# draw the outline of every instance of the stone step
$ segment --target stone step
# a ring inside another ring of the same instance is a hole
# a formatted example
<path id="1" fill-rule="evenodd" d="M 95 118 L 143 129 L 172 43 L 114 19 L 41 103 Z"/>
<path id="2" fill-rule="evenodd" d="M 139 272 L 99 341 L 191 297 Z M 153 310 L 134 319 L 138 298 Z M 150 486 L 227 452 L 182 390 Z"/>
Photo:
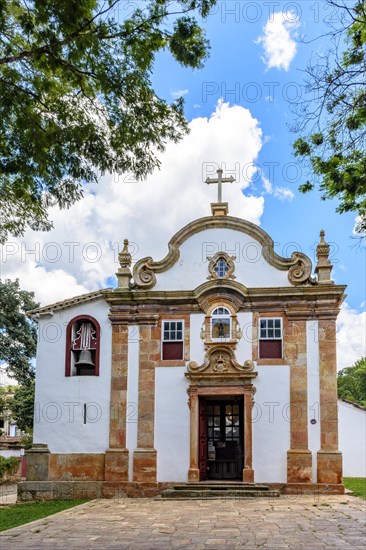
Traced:
<path id="1" fill-rule="evenodd" d="M 267 492 L 251 490 L 253 491 L 228 491 L 224 492 L 220 491 L 171 491 L 167 490 L 162 493 L 160 498 L 166 500 L 187 500 L 192 499 L 199 500 L 224 499 L 234 499 L 257 498 L 261 498 L 265 497 L 270 498 L 276 498 L 280 496 L 279 491 L 273 490 Z"/>
<path id="2" fill-rule="evenodd" d="M 232 482 L 218 482 L 206 483 L 196 483 L 178 484 L 162 492 L 159 498 L 172 500 L 179 499 L 213 499 L 225 498 L 233 499 L 267 497 L 280 497 L 280 492 L 265 485 L 247 484 Z"/>
<path id="3" fill-rule="evenodd" d="M 226 491 L 237 490 L 242 491 L 251 490 L 262 491 L 266 491 L 270 490 L 269 486 L 265 485 L 259 485 L 254 483 L 250 484 L 246 483 L 228 482 L 214 482 L 210 483 L 203 482 L 191 483 L 175 485 L 171 488 L 178 491 L 190 489 L 195 490 L 205 490 Z"/>

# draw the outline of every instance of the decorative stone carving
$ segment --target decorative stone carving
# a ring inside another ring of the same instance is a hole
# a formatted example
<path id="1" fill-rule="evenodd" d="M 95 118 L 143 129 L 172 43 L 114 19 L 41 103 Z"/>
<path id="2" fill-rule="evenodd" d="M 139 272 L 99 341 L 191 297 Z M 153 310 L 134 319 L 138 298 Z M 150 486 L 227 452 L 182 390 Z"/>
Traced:
<path id="1" fill-rule="evenodd" d="M 229 379 L 241 379 L 246 378 L 251 379 L 257 377 L 257 372 L 254 371 L 255 363 L 251 360 L 246 360 L 243 366 L 236 361 L 235 354 L 232 348 L 221 344 L 217 344 L 209 348 L 206 353 L 203 364 L 201 365 L 194 361 L 188 362 L 187 367 L 186 377 L 191 380 L 204 379 L 218 379 L 222 382 L 222 378 Z"/>
<path id="2" fill-rule="evenodd" d="M 219 252 L 212 256 L 208 256 L 207 258 L 210 262 L 208 266 L 208 271 L 209 269 L 210 275 L 206 278 L 210 280 L 215 279 L 213 280 L 222 279 L 220 280 L 234 279 L 236 278 L 233 273 L 235 269 L 235 264 L 233 260 L 235 260 L 237 256 L 230 256 L 225 252 Z M 221 278 L 215 270 L 218 263 L 221 259 L 225 261 L 228 266 L 228 270 Z"/>
<path id="3" fill-rule="evenodd" d="M 216 372 L 220 373 L 227 372 L 228 368 L 228 367 L 224 358 L 223 357 L 222 353 L 220 353 L 217 357 L 214 364 L 213 369 Z"/>
<path id="4" fill-rule="evenodd" d="M 133 271 L 134 284 L 132 288 L 140 288 L 149 289 L 154 287 L 156 283 L 156 279 L 155 274 L 163 272 L 172 267 L 178 260 L 180 256 L 179 247 L 191 236 L 202 231 L 212 228 L 226 228 L 238 231 L 249 235 L 261 245 L 263 258 L 271 265 L 279 270 L 288 271 L 288 280 L 293 286 L 308 284 L 316 284 L 315 280 L 311 278 L 311 273 L 312 267 L 311 260 L 304 254 L 300 252 L 296 252 L 292 254 L 291 258 L 284 258 L 276 254 L 274 250 L 274 243 L 270 236 L 262 229 L 251 222 L 234 217 L 226 216 L 211 216 L 198 219 L 185 226 L 173 236 L 169 243 L 169 252 L 163 260 L 156 262 L 150 257 L 146 257 L 138 261 L 135 265 Z"/>
<path id="5" fill-rule="evenodd" d="M 308 257 L 301 253 L 296 252 L 291 255 L 292 264 L 288 272 L 288 279 L 290 283 L 294 285 L 311 284 L 315 284 L 316 282 L 311 276 L 312 265 L 311 261 Z"/>

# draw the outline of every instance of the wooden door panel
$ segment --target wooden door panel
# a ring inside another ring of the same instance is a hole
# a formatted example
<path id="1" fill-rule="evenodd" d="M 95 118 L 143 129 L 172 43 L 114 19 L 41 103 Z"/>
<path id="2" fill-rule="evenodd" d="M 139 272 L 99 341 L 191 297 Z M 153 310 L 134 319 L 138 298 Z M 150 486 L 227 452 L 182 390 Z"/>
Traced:
<path id="1" fill-rule="evenodd" d="M 243 466 L 243 403 L 231 400 L 229 401 L 207 401 L 206 406 L 206 449 L 209 445 L 208 457 L 206 452 L 207 477 L 211 479 L 240 479 Z"/>
<path id="2" fill-rule="evenodd" d="M 200 397 L 199 402 L 199 463 L 200 481 L 206 480 L 207 475 L 207 428 L 206 405 L 206 400 Z"/>

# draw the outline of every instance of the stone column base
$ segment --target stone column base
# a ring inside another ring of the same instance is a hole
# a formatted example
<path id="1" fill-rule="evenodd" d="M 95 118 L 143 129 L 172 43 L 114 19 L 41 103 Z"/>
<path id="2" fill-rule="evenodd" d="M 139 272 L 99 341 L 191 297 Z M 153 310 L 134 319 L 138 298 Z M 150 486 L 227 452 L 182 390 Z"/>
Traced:
<path id="1" fill-rule="evenodd" d="M 129 451 L 126 449 L 115 448 L 111 448 L 106 451 L 105 456 L 105 468 L 104 479 L 107 481 L 128 481 L 129 461 Z"/>
<path id="2" fill-rule="evenodd" d="M 290 449 L 287 453 L 287 483 L 312 483 L 312 454 L 310 450 L 294 449 Z"/>
<path id="3" fill-rule="evenodd" d="M 32 448 L 26 451 L 26 481 L 48 481 L 49 477 L 49 460 L 50 452 L 46 444 L 33 444 Z"/>
<path id="4" fill-rule="evenodd" d="M 339 451 L 332 451 L 322 450 L 317 453 L 317 483 L 338 484 L 342 484 L 342 453 Z"/>
<path id="5" fill-rule="evenodd" d="M 133 481 L 142 482 L 156 482 L 157 472 L 157 451 L 154 449 L 144 449 L 138 448 L 134 451 L 133 462 Z"/>
<path id="6" fill-rule="evenodd" d="M 200 474 L 199 470 L 194 468 L 190 468 L 188 472 L 188 481 L 191 482 L 198 482 L 200 479 Z"/>
<path id="7" fill-rule="evenodd" d="M 254 470 L 249 468 L 244 468 L 242 472 L 242 481 L 245 482 L 250 483 L 254 483 Z"/>

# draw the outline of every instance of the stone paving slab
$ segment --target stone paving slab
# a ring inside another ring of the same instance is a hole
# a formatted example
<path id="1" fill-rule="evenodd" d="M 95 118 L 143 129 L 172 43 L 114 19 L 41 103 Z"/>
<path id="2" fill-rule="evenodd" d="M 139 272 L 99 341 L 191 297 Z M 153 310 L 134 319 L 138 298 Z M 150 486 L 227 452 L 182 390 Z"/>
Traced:
<path id="1" fill-rule="evenodd" d="M 344 496 L 282 496 L 276 499 L 217 500 L 171 501 L 144 499 L 95 500 L 38 521 L 3 532 L 0 538 L 0 550 L 43 550 L 47 549 L 88 550 L 101 549 L 111 550 L 190 549 L 194 550 L 215 549 L 289 549 L 294 550 L 365 549 L 365 531 L 366 503 L 359 498 Z"/>

